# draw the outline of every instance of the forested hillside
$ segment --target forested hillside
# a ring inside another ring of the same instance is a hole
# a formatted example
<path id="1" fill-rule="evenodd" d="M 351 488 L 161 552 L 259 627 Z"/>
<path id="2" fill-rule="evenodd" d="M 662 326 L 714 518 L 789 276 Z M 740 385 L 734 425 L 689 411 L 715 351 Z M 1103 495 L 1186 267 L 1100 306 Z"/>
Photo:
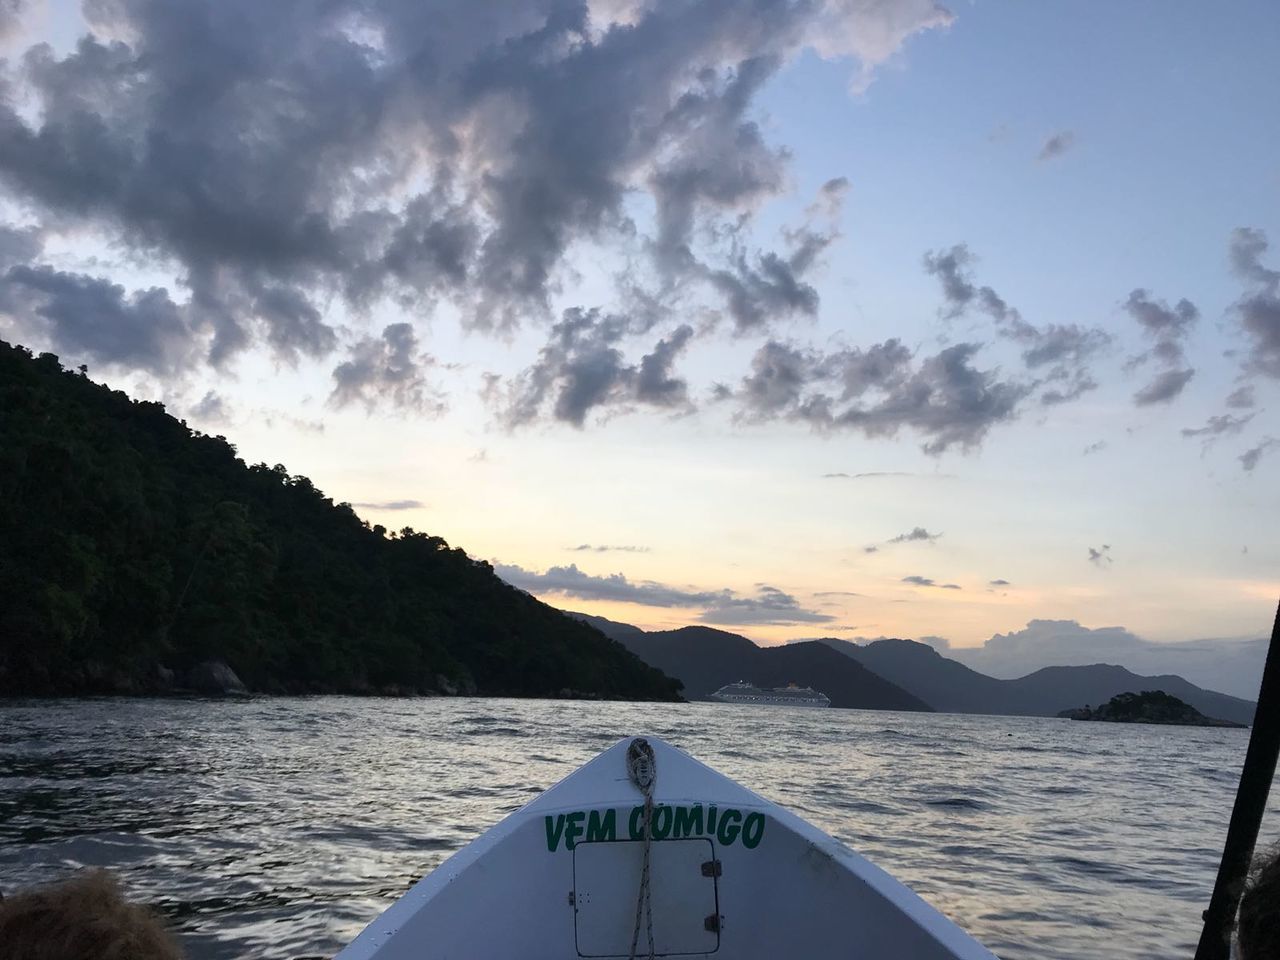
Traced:
<path id="1" fill-rule="evenodd" d="M 0 695 L 151 691 L 168 688 L 196 663 L 225 660 L 252 690 L 271 692 L 423 692 L 442 687 L 496 694 L 675 699 L 679 685 L 594 629 L 499 581 L 489 565 L 429 534 L 369 527 L 345 504 L 335 504 L 310 482 L 278 465 L 245 465 L 225 439 L 195 433 L 156 403 L 136 402 L 61 366 L 57 358 L 0 342 Z"/>

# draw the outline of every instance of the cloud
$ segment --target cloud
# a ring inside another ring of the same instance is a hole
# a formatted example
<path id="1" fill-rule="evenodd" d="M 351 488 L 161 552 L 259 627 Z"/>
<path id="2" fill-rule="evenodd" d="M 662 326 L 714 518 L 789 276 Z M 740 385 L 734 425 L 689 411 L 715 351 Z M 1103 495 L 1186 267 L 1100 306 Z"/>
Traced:
<path id="1" fill-rule="evenodd" d="M 1155 301 L 1146 290 L 1139 288 L 1132 291 L 1122 306 L 1140 325 L 1148 338 L 1154 341 L 1153 347 L 1145 353 L 1130 358 L 1126 365 L 1126 369 L 1133 369 L 1151 360 L 1165 369 L 1154 377 L 1149 383 L 1134 394 L 1134 403 L 1139 406 L 1168 402 L 1180 394 L 1195 374 L 1194 368 L 1185 367 L 1184 342 L 1200 317 L 1196 306 L 1184 298 L 1171 308 L 1165 301 Z"/>
<path id="2" fill-rule="evenodd" d="M 93 326 L 50 321 L 23 300 L 23 325 L 50 323 L 64 350 L 169 375 L 200 361 L 220 366 L 259 346 L 288 363 L 368 346 L 360 332 L 347 344 L 342 330 L 383 304 L 425 321 L 447 303 L 475 330 L 501 330 L 548 318 L 582 248 L 626 253 L 644 242 L 665 310 L 673 308 L 688 284 L 721 298 L 740 327 L 814 312 L 818 295 L 805 277 L 836 232 L 829 225 L 791 230 L 784 251 L 748 251 L 740 226 L 787 186 L 789 155 L 753 118 L 761 88 L 781 67 L 805 51 L 854 60 L 858 88 L 916 32 L 947 27 L 954 17 L 931 0 L 787 2 L 534 2 L 493 7 L 464 0 L 427 5 L 400 0 L 305 2 L 114 0 L 86 5 L 92 31 L 63 56 L 41 43 L 17 58 L 19 81 L 0 89 L 0 190 L 51 230 L 90 238 L 173 273 L 167 290 L 112 290 L 112 277 L 83 277 L 72 284 L 118 303 L 100 324 L 125 328 L 116 347 Z M 158 308 L 169 301 L 165 349 L 132 331 L 129 309 Z M 655 236 L 641 238 L 630 211 L 637 196 L 657 210 Z M 20 3 L 0 0 L 0 30 L 12 29 Z M 677 392 L 658 354 L 652 385 Z M 399 402 L 403 394 L 373 389 L 358 398 Z M 823 189 L 827 200 L 844 190 L 838 179 Z M 34 271 L 52 269 L 29 258 L 22 264 Z"/>
<path id="3" fill-rule="evenodd" d="M 597 553 L 614 552 L 639 553 L 651 553 L 651 548 L 643 546 L 627 545 L 595 545 L 583 543 L 566 549 L 573 552 L 593 552 Z"/>
<path id="4" fill-rule="evenodd" d="M 1251 385 L 1243 385 L 1232 392 L 1226 399 L 1226 406 L 1233 409 L 1250 409 L 1256 406 L 1256 395 L 1255 388 Z"/>
<path id="5" fill-rule="evenodd" d="M 929 578 L 917 575 L 912 575 L 902 578 L 901 582 L 923 587 L 933 587 L 944 589 L 958 590 L 962 589 L 959 585 L 952 583 L 940 584 Z"/>
<path id="6" fill-rule="evenodd" d="M 804 609 L 795 597 L 776 588 L 760 584 L 754 597 L 729 597 L 716 602 L 696 618 L 699 622 L 726 625 L 783 625 L 803 623 L 828 623 L 836 620 L 834 616 Z"/>
<path id="7" fill-rule="evenodd" d="M 997 587 L 998 586 L 1009 586 L 1011 585 L 1009 581 L 1004 579 L 994 579 L 989 581 L 989 586 Z"/>
<path id="8" fill-rule="evenodd" d="M 1122 627 L 1088 628 L 1073 620 L 1032 620 L 1021 630 L 992 636 L 981 647 L 951 647 L 946 655 L 984 673 L 1007 680 L 1022 677 L 1044 667 L 1057 665 L 1078 666 L 1101 663 L 1121 665 L 1143 676 L 1175 674 L 1205 688 L 1251 699 L 1256 698 L 1266 652 L 1266 640 L 1207 639 L 1169 643 L 1151 642 Z"/>
<path id="9" fill-rule="evenodd" d="M 516 376 L 504 389 L 494 395 L 500 418 L 510 430 L 547 417 L 581 428 L 592 410 L 640 404 L 676 411 L 691 409 L 686 381 L 673 375 L 673 364 L 693 336 L 692 327 L 683 324 L 668 337 L 658 341 L 636 366 L 627 362 L 619 346 L 632 331 L 630 318 L 593 309 L 570 308 L 564 312 L 560 321 L 553 326 L 536 362 Z"/>
<path id="10" fill-rule="evenodd" d="M 924 528 L 916 526 L 910 531 L 894 537 L 886 542 L 892 544 L 923 541 L 931 543 L 940 538 L 943 534 L 931 534 Z"/>
<path id="11" fill-rule="evenodd" d="M 873 554 L 879 551 L 879 547 L 875 545 L 870 545 L 863 548 L 863 552 L 867 554 Z"/>
<path id="12" fill-rule="evenodd" d="M 1208 442 L 1222 436 L 1237 435 L 1257 414 L 1252 414 L 1237 417 L 1230 414 L 1210 416 L 1203 426 L 1196 428 L 1184 428 L 1180 431 L 1182 436 L 1190 438 L 1196 437 L 1201 438 Z"/>
<path id="13" fill-rule="evenodd" d="M 323 434 L 325 430 L 324 422 L 317 420 L 306 420 L 281 411 L 261 410 L 257 413 L 261 418 L 262 423 L 269 429 L 274 429 L 279 425 L 283 425 L 298 431 L 317 434 Z"/>
<path id="14" fill-rule="evenodd" d="M 698 620 L 703 623 L 777 625 L 831 622 L 834 617 L 803 608 L 795 597 L 769 585 L 758 585 L 756 595 L 745 597 L 727 589 L 704 591 L 680 588 L 652 581 L 632 581 L 620 573 L 603 576 L 586 574 L 575 565 L 550 567 L 543 573 L 526 570 L 519 566 L 495 563 L 495 571 L 500 577 L 518 588 L 537 594 L 555 594 L 582 599 L 624 602 L 663 608 L 703 608 Z"/>
<path id="15" fill-rule="evenodd" d="M 46 266 L 13 265 L 0 278 L 0 314 L 10 314 L 23 334 L 47 341 L 58 353 L 103 364 L 123 364 L 161 376 L 173 375 L 189 366 L 192 355 L 192 333 L 188 311 L 173 302 L 166 289 L 157 287 L 129 292 L 122 286 L 92 276 L 58 271 Z"/>
<path id="16" fill-rule="evenodd" d="M 1037 160 L 1043 162 L 1051 160 L 1063 155 L 1075 145 L 1076 137 L 1073 131 L 1065 130 L 1056 133 L 1047 138 L 1037 155 Z"/>
<path id="17" fill-rule="evenodd" d="M 1109 567 L 1113 562 L 1110 553 L 1110 545 L 1104 543 L 1100 548 L 1088 547 L 1088 561 L 1101 568 Z"/>
<path id="18" fill-rule="evenodd" d="M 1108 442 L 1104 440 L 1097 441 L 1089 445 L 1084 449 L 1083 454 L 1086 456 L 1100 452 L 1108 447 Z"/>
<path id="19" fill-rule="evenodd" d="M 1238 228 L 1232 232 L 1229 248 L 1229 258 L 1234 271 L 1253 286 L 1235 305 L 1235 310 L 1244 331 L 1251 341 L 1246 371 L 1280 378 L 1280 272 L 1264 266 L 1262 260 L 1269 247 L 1265 232 L 1256 228 Z"/>
<path id="20" fill-rule="evenodd" d="M 210 390 L 190 409 L 189 414 L 193 419 L 206 424 L 221 425 L 229 423 L 231 419 L 231 409 L 226 399 L 215 391 Z"/>
<path id="21" fill-rule="evenodd" d="M 1194 375 L 1195 370 L 1191 368 L 1165 371 L 1159 374 L 1147 385 L 1134 394 L 1133 398 L 1135 405 L 1142 406 L 1167 402 L 1179 395 Z"/>
<path id="22" fill-rule="evenodd" d="M 782 419 L 805 423 L 820 431 L 851 430 L 869 437 L 892 437 L 907 428 L 927 438 L 921 449 L 930 455 L 941 454 L 952 446 L 977 447 L 993 425 L 1012 419 L 1030 387 L 1016 382 L 1000 380 L 996 371 L 977 370 L 970 362 L 982 345 L 973 343 L 956 344 L 918 362 L 898 340 L 893 339 L 865 348 L 846 348 L 826 354 L 771 339 L 756 351 L 751 369 L 737 392 L 741 419 L 748 423 Z"/>
<path id="23" fill-rule="evenodd" d="M 427 382 L 424 371 L 434 365 L 434 359 L 418 349 L 417 335 L 409 323 L 398 323 L 385 326 L 380 338 L 366 337 L 352 345 L 348 351 L 348 359 L 339 364 L 332 372 L 334 387 L 329 401 L 339 408 L 357 402 L 372 410 L 384 401 L 399 409 L 428 415 L 442 413 L 445 406 L 442 396 Z"/>
<path id="24" fill-rule="evenodd" d="M 20 25 L 24 9 L 27 4 L 27 0 L 0 0 L 0 41 L 16 32 Z"/>
<path id="25" fill-rule="evenodd" d="M 902 471 L 874 471 L 856 473 L 836 472 L 821 474 L 822 479 L 846 479 L 853 480 L 891 478 L 917 478 L 943 480 L 949 480 L 956 479 L 956 475 L 949 473 L 917 473 Z"/>
<path id="26" fill-rule="evenodd" d="M 425 508 L 427 504 L 422 501 L 414 499 L 395 500 L 374 502 L 356 502 L 351 504 L 353 507 L 372 510 L 393 512 Z"/>
<path id="27" fill-rule="evenodd" d="M 1019 345 L 1024 366 L 1038 377 L 1033 388 L 1045 387 L 1039 400 L 1045 407 L 1067 403 L 1096 388 L 1097 383 L 1088 370 L 1091 359 L 1110 345 L 1113 338 L 1104 330 L 1076 325 L 1052 324 L 1040 328 L 1028 321 L 990 286 L 978 286 L 972 277 L 972 265 L 977 261 L 965 243 L 959 243 L 946 250 L 926 252 L 923 259 L 924 271 L 940 280 L 944 301 L 940 315 L 946 319 L 957 319 L 974 308 L 991 319 L 998 335 Z"/>
<path id="28" fill-rule="evenodd" d="M 1259 444 L 1247 450 L 1238 457 L 1244 471 L 1251 472 L 1255 469 L 1262 456 L 1280 444 L 1280 440 L 1269 436 L 1263 439 Z"/>

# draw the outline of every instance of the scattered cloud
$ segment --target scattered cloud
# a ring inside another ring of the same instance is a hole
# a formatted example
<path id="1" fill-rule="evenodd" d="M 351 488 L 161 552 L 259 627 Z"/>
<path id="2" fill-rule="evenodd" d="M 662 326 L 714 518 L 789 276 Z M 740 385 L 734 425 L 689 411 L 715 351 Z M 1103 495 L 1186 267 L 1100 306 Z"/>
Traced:
<path id="1" fill-rule="evenodd" d="M 574 552 L 591 552 L 598 553 L 615 552 L 638 553 L 651 553 L 651 548 L 645 546 L 625 545 L 594 545 L 585 543 L 565 549 Z"/>
<path id="2" fill-rule="evenodd" d="M 1204 439 L 1206 443 L 1223 436 L 1237 435 L 1256 415 L 1252 413 L 1244 416 L 1234 416 L 1230 414 L 1211 416 L 1203 426 L 1195 428 L 1183 428 L 1180 432 L 1183 437 Z"/>
<path id="3" fill-rule="evenodd" d="M 1037 378 L 1027 389 L 1042 389 L 1039 402 L 1045 406 L 1060 405 L 1076 399 L 1098 386 L 1088 367 L 1093 358 L 1109 346 L 1112 338 L 1105 330 L 1076 325 L 1050 324 L 1040 328 L 1025 320 L 1022 315 L 991 287 L 977 285 L 972 276 L 972 266 L 977 260 L 965 243 L 959 243 L 946 250 L 927 252 L 923 259 L 925 272 L 940 280 L 945 305 L 939 311 L 943 319 L 956 319 L 975 309 L 990 318 L 998 336 L 1019 345 L 1024 367 Z"/>
<path id="4" fill-rule="evenodd" d="M 693 337 L 693 328 L 682 324 L 669 337 L 659 340 L 637 365 L 627 363 L 618 345 L 634 331 L 630 318 L 593 309 L 569 308 L 553 327 L 537 361 L 514 378 L 504 389 L 494 393 L 502 422 L 510 429 L 529 424 L 545 415 L 580 428 L 592 410 L 639 404 L 679 411 L 692 409 L 686 382 L 672 374 L 674 362 Z"/>
<path id="5" fill-rule="evenodd" d="M 1232 392 L 1226 399 L 1226 406 L 1233 409 L 1250 409 L 1256 406 L 1256 395 L 1255 388 L 1251 385 L 1243 385 Z"/>
<path id="6" fill-rule="evenodd" d="M 1009 586 L 1011 585 L 1009 581 L 1004 579 L 995 579 L 989 581 L 989 585 L 994 587 L 1005 586 Z"/>
<path id="7" fill-rule="evenodd" d="M 232 416 L 231 408 L 225 397 L 210 389 L 189 411 L 189 416 L 199 422 L 212 425 L 225 425 L 231 422 Z"/>
<path id="8" fill-rule="evenodd" d="M 1076 136 L 1072 130 L 1063 130 L 1052 135 L 1046 139 L 1037 155 L 1037 160 L 1043 162 L 1051 160 L 1063 155 L 1076 144 Z"/>
<path id="9" fill-rule="evenodd" d="M 831 622 L 835 617 L 804 608 L 795 597 L 777 588 L 764 584 L 758 585 L 754 596 L 743 596 L 729 589 L 701 590 L 682 588 L 651 581 L 631 581 L 621 573 L 599 576 L 587 574 L 575 565 L 550 567 L 541 573 L 513 565 L 494 563 L 495 572 L 508 583 L 535 594 L 553 594 L 589 600 L 605 600 L 665 608 L 701 608 L 698 622 L 731 625 L 781 625 Z"/>
<path id="10" fill-rule="evenodd" d="M 879 547 L 876 545 L 870 545 L 863 548 L 863 552 L 867 554 L 873 554 L 879 552 Z"/>
<path id="11" fill-rule="evenodd" d="M 371 411 L 385 402 L 398 409 L 425 415 L 437 415 L 445 411 L 443 396 L 426 381 L 425 371 L 436 363 L 431 356 L 418 350 L 417 334 L 409 323 L 397 323 L 386 326 L 379 338 L 365 337 L 349 347 L 347 359 L 334 368 L 332 375 L 334 387 L 329 400 L 336 408 L 359 402 Z"/>
<path id="12" fill-rule="evenodd" d="M 1088 561 L 1101 568 L 1109 567 L 1113 561 L 1110 555 L 1110 545 L 1104 543 L 1100 548 L 1088 547 Z"/>
<path id="13" fill-rule="evenodd" d="M 356 502 L 351 504 L 353 507 L 372 510 L 393 512 L 425 508 L 427 504 L 419 500 L 413 499 L 400 499 L 396 500 L 369 502 Z"/>
<path id="14" fill-rule="evenodd" d="M 1244 331 L 1251 341 L 1246 366 L 1247 372 L 1280 378 L 1280 271 L 1266 267 L 1261 263 L 1269 247 L 1266 232 L 1256 228 L 1242 227 L 1233 231 L 1229 247 L 1229 258 L 1235 273 L 1250 284 L 1250 288 L 1234 307 Z"/>
<path id="15" fill-rule="evenodd" d="M 282 411 L 272 410 L 261 410 L 257 413 L 263 424 L 269 429 L 275 429 L 282 426 L 305 433 L 321 434 L 325 433 L 325 424 L 319 420 L 307 420 Z"/>
<path id="16" fill-rule="evenodd" d="M 1134 403 L 1139 406 L 1170 402 L 1180 394 L 1195 374 L 1194 368 L 1185 366 L 1185 340 L 1199 318 L 1199 311 L 1191 302 L 1184 298 L 1171 308 L 1166 302 L 1153 299 L 1147 290 L 1139 288 L 1133 290 L 1122 306 L 1140 325 L 1148 338 L 1154 341 L 1154 345 L 1145 353 L 1130 358 L 1126 365 L 1126 369 L 1134 369 L 1150 361 L 1164 368 L 1149 383 L 1134 394 Z"/>
<path id="17" fill-rule="evenodd" d="M 760 585 L 754 597 L 744 597 L 730 596 L 718 601 L 700 614 L 698 622 L 725 625 L 782 625 L 804 623 L 828 623 L 836 620 L 834 616 L 804 609 L 795 597 L 771 586 Z"/>
<path id="18" fill-rule="evenodd" d="M 976 447 L 994 425 L 1014 418 L 1019 404 L 1030 389 L 1024 384 L 1000 379 L 997 371 L 978 369 L 971 363 L 982 344 L 959 343 L 917 362 L 910 350 L 894 338 L 866 348 L 845 348 L 825 354 L 772 339 L 758 349 L 752 360 L 752 370 L 737 393 L 743 422 L 760 422 L 781 419 L 804 423 L 819 431 L 852 430 L 869 437 L 893 437 L 906 428 L 927 438 L 921 448 L 929 455 L 938 455 L 955 445 L 965 449 Z"/>
<path id="19" fill-rule="evenodd" d="M 1086 456 L 1097 453 L 1107 448 L 1108 442 L 1104 440 L 1101 440 L 1091 444 L 1084 449 L 1083 454 Z"/>
<path id="20" fill-rule="evenodd" d="M 952 583 L 938 583 L 931 579 L 917 575 L 911 575 L 902 578 L 901 582 L 923 587 L 933 587 L 944 589 L 958 590 L 962 589 L 959 585 Z"/>
<path id="21" fill-rule="evenodd" d="M 1133 399 L 1136 405 L 1143 406 L 1170 401 L 1179 395 L 1195 374 L 1193 367 L 1186 369 L 1165 371 L 1159 374 L 1146 386 L 1135 393 Z"/>
<path id="22" fill-rule="evenodd" d="M 1268 436 L 1255 446 L 1247 450 L 1238 457 L 1244 471 L 1251 472 L 1255 469 L 1262 456 L 1280 444 L 1280 439 Z"/>
<path id="23" fill-rule="evenodd" d="M 910 531 L 891 538 L 887 543 L 894 544 L 910 542 L 925 542 L 932 543 L 937 541 L 943 534 L 934 534 L 922 527 L 917 526 Z"/>
<path id="24" fill-rule="evenodd" d="M 855 473 L 837 472 L 821 474 L 823 479 L 846 479 L 855 480 L 879 478 L 905 478 L 909 477 L 931 479 L 955 479 L 957 475 L 946 473 L 917 473 L 901 471 L 874 471 Z"/>

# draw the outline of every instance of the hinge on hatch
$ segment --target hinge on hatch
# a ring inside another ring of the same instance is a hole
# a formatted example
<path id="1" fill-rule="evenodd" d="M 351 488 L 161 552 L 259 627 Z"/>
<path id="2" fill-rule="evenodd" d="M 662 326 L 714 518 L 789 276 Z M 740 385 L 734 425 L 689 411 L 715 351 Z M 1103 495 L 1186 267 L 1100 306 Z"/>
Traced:
<path id="1" fill-rule="evenodd" d="M 718 858 L 701 863 L 701 876 L 709 878 L 719 878 L 722 874 L 722 865 Z"/>
<path id="2" fill-rule="evenodd" d="M 717 914 L 708 915 L 704 920 L 704 927 L 706 931 L 711 932 L 720 933 L 721 917 Z"/>

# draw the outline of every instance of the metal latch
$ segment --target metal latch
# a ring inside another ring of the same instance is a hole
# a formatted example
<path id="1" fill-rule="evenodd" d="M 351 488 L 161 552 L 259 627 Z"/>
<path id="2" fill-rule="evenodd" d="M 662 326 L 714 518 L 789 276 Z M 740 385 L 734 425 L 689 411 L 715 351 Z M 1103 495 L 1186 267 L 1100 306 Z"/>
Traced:
<path id="1" fill-rule="evenodd" d="M 706 917 L 704 921 L 704 927 L 707 932 L 720 933 L 720 923 L 721 919 L 718 914 L 713 914 Z"/>
<path id="2" fill-rule="evenodd" d="M 701 876 L 708 878 L 719 878 L 722 874 L 722 863 L 717 859 L 706 861 L 701 864 Z"/>

